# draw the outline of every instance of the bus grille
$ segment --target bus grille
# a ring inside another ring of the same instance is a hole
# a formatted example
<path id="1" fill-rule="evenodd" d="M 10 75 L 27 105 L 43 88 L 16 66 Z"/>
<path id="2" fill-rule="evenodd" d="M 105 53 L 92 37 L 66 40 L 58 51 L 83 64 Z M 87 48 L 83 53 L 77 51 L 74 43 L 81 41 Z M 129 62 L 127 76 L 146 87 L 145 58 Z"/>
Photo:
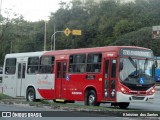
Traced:
<path id="1" fill-rule="evenodd" d="M 130 94 L 135 95 L 146 95 L 146 91 L 130 91 Z"/>
<path id="2" fill-rule="evenodd" d="M 149 89 L 151 86 L 143 86 L 139 87 L 138 85 L 138 87 L 136 86 L 130 87 L 132 86 L 127 86 L 132 90 L 141 91 L 145 91 Z"/>
<path id="3" fill-rule="evenodd" d="M 145 91 L 149 89 L 150 88 L 156 84 L 152 83 L 154 84 L 145 85 L 137 86 L 139 85 L 134 85 L 126 83 L 122 83 L 130 89 L 130 90 L 135 91 Z"/>
<path id="4" fill-rule="evenodd" d="M 132 99 L 135 100 L 144 100 L 145 97 L 142 97 L 132 96 Z"/>

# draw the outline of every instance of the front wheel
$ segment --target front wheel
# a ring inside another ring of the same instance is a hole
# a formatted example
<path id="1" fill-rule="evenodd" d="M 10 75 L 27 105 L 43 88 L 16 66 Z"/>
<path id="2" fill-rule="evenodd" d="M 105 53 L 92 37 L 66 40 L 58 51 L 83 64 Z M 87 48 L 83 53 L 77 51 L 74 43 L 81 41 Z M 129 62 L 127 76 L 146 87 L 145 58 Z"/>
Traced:
<path id="1" fill-rule="evenodd" d="M 101 103 L 97 102 L 97 98 L 96 93 L 94 90 L 91 90 L 87 92 L 85 98 L 85 105 L 90 106 L 99 106 L 100 104 Z"/>
<path id="2" fill-rule="evenodd" d="M 121 110 L 122 109 L 126 109 L 129 105 L 131 103 L 127 102 L 121 102 L 123 103 L 118 103 L 118 104 Z"/>
<path id="3" fill-rule="evenodd" d="M 30 88 L 27 90 L 26 99 L 27 101 L 32 102 L 36 102 L 36 97 L 34 88 Z"/>

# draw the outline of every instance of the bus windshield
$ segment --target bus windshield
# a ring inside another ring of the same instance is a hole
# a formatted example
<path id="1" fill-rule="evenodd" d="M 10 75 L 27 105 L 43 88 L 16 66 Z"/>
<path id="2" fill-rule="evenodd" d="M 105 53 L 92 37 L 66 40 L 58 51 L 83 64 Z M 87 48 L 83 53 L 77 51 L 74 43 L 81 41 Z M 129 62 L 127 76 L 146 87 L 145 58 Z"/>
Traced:
<path id="1" fill-rule="evenodd" d="M 123 83 L 128 84 L 132 85 L 130 84 L 142 85 L 146 85 L 153 84 L 154 82 L 154 77 L 153 73 L 154 74 L 153 70 L 154 70 L 153 68 L 154 64 L 154 60 L 151 60 L 147 58 L 142 60 L 143 59 L 137 59 L 129 57 L 127 58 L 122 58 L 121 57 L 120 62 L 123 66 L 120 71 L 120 81 Z"/>

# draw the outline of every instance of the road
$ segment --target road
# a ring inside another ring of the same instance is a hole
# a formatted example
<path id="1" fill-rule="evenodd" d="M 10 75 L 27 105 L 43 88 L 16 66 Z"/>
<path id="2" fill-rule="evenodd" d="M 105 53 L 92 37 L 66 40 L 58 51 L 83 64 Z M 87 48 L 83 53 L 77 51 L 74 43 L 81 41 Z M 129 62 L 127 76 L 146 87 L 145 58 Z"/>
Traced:
<path id="1" fill-rule="evenodd" d="M 0 120 L 8 120 L 12 119 L 19 120 L 21 119 L 26 120 L 54 120 L 52 119 L 59 120 L 83 120 L 106 120 L 106 116 L 105 116 L 101 114 L 96 114 L 88 112 L 83 112 L 67 111 L 61 111 L 58 109 L 49 109 L 39 108 L 33 107 L 19 106 L 4 104 L 0 104 L 0 116 L 3 114 L 3 116 L 7 114 L 6 112 L 10 112 L 9 113 L 12 117 L 13 118 L 7 117 L 3 118 L 3 117 L 0 117 L 0 118 Z M 119 117 L 109 117 L 111 116 L 107 117 L 107 120 L 128 120 L 127 118 Z M 29 117 L 27 115 L 31 113 L 40 113 L 38 117 L 38 118 L 33 117 Z M 17 118 L 15 113 L 20 113 L 23 118 L 21 117 L 19 117 Z M 47 117 L 47 115 L 56 116 L 54 117 Z M 25 117 L 24 116 L 24 113 L 27 116 L 27 117 Z M 72 116 L 74 117 L 69 117 Z M 84 116 L 86 117 L 83 117 Z M 5 112 L 5 114 L 4 113 Z"/>
<path id="2" fill-rule="evenodd" d="M 23 105 L 14 105 L 0 104 L 0 110 L 1 112 L 8 111 L 18 111 L 33 112 L 31 111 L 36 112 L 47 111 L 51 112 L 47 114 L 53 114 L 51 115 L 56 117 L 47 117 L 47 118 L 42 116 L 42 118 L 24 118 L 22 119 L 30 120 L 34 120 L 50 120 L 54 118 L 58 119 L 59 120 L 64 120 L 62 119 L 69 120 L 81 120 L 82 118 L 80 117 L 75 117 L 76 116 L 86 116 L 84 117 L 83 118 L 83 120 L 106 120 L 106 117 L 100 114 L 95 114 L 87 112 L 82 112 L 66 111 L 58 109 L 43 108 L 31 107 Z M 160 111 L 160 91 L 157 91 L 155 97 L 154 102 L 152 103 L 131 103 L 129 107 L 128 106 L 128 110 L 146 111 Z M 122 117 L 108 117 L 107 116 L 107 120 L 130 120 L 135 119 L 135 116 L 134 118 Z M 107 107 L 111 107 L 110 104 L 101 104 L 101 106 Z M 10 118 L 0 118 L 0 120 L 5 120 Z M 82 102 L 78 102 L 74 104 L 83 104 Z M 12 118 L 16 120 L 18 119 L 16 118 Z M 61 116 L 66 116 L 64 117 L 59 117 Z M 141 118 L 136 118 L 138 119 L 140 119 Z M 74 116 L 73 117 L 69 117 L 72 116 Z M 59 111 L 61 112 L 56 112 Z M 21 118 L 17 118 L 20 119 L 21 119 Z"/>
<path id="3" fill-rule="evenodd" d="M 88 112 L 83 112 L 67 111 L 62 111 L 58 109 L 42 108 L 32 107 L 20 105 L 12 105 L 4 104 L 0 104 L 0 113 L 2 116 L 2 112 L 11 112 L 12 116 L 13 116 L 13 113 L 17 113 L 17 112 L 22 114 L 24 113 L 28 114 L 29 113 L 39 113 L 43 114 L 41 115 L 42 117 L 35 118 L 31 117 L 24 117 L 22 118 L 18 117 L 11 117 L 13 118 L 5 117 L 6 118 L 0 117 L 0 119 L 1 120 L 11 120 L 9 119 L 16 120 L 22 120 L 20 119 L 27 120 L 54 120 L 52 119 L 59 120 L 90 120 L 135 120 L 135 117 L 131 118 L 132 117 L 110 117 L 109 113 L 107 117 L 102 114 L 96 114 Z M 48 114 L 53 114 L 50 116 L 56 116 L 54 117 L 46 117 L 45 113 Z M 141 118 L 136 118 L 137 120 L 141 120 Z M 75 116 L 80 116 L 78 117 L 74 117 Z M 112 112 L 111 110 L 110 112 Z M 43 113 L 44 111 L 44 115 Z M 73 117 L 71 117 L 72 115 Z M 86 117 L 83 117 L 84 116 Z"/>
<path id="4" fill-rule="evenodd" d="M 157 91 L 156 92 L 155 97 L 153 103 L 147 103 L 143 102 L 139 103 L 130 103 L 129 108 L 128 106 L 128 110 L 132 110 L 147 111 L 160 111 L 160 90 L 159 90 Z M 112 108 L 111 107 L 111 104 L 109 103 L 104 103 L 106 104 L 101 104 L 101 106 L 108 107 Z M 82 102 L 76 102 L 76 104 L 83 105 L 85 104 Z"/>
<path id="5" fill-rule="evenodd" d="M 146 111 L 160 111 L 160 91 L 156 91 L 155 98 L 153 102 L 154 103 L 147 103 L 143 102 L 139 103 L 130 103 L 129 107 L 126 109 L 131 110 Z M 103 104 L 102 102 L 101 106 L 107 107 L 114 108 L 110 106 L 112 105 L 109 103 L 107 103 Z M 76 104 L 80 105 L 84 105 L 84 103 L 82 102 L 76 102 Z"/>
<path id="6" fill-rule="evenodd" d="M 153 103 L 131 103 L 129 107 L 127 108 L 130 109 L 140 110 L 147 111 L 160 111 L 160 91 L 156 91 L 155 98 Z"/>

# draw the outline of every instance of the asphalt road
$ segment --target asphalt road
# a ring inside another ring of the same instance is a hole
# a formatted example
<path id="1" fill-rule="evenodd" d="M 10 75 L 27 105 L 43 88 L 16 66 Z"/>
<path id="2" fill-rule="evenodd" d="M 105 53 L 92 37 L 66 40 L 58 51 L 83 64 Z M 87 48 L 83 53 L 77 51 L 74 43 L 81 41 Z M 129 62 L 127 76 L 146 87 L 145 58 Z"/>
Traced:
<path id="1" fill-rule="evenodd" d="M 107 120 L 130 120 L 135 119 L 135 118 L 140 120 L 142 118 L 134 117 L 107 117 L 102 115 L 104 114 L 96 114 L 88 112 L 82 112 L 68 111 L 64 111 L 59 109 L 41 108 L 31 107 L 27 106 L 15 105 L 0 104 L 0 114 L 5 111 L 13 111 L 17 112 L 21 111 L 30 112 L 40 112 L 41 114 L 41 111 L 53 111 L 47 114 L 53 114 L 51 115 L 56 117 L 43 117 L 43 113 L 42 116 L 42 118 L 18 118 L 18 119 L 29 120 L 51 120 L 51 119 L 53 120 L 53 118 L 57 120 L 83 120 Z M 131 103 L 127 110 L 125 111 L 129 110 L 144 111 L 160 111 L 160 91 L 157 91 L 155 97 L 154 102 L 152 103 Z M 107 107 L 111 107 L 110 104 L 101 104 L 101 106 Z M 0 118 L 0 120 L 6 120 L 12 119 L 10 118 Z M 74 104 L 83 104 L 82 102 L 78 102 Z M 11 118 L 13 119 L 17 120 L 17 118 Z M 159 119 L 154 117 L 155 120 L 157 119 Z M 78 116 L 79 117 L 76 117 L 74 116 Z M 59 111 L 61 112 L 56 112 Z M 73 117 L 69 117 L 72 116 L 73 116 Z M 63 117 L 64 116 L 66 117 Z"/>
<path id="2" fill-rule="evenodd" d="M 156 91 L 155 98 L 153 102 L 154 103 L 131 103 L 129 107 L 127 108 L 130 109 L 136 110 L 149 111 L 160 111 L 160 91 Z"/>
<path id="3" fill-rule="evenodd" d="M 52 116 L 56 115 L 55 116 L 55 117 L 44 117 L 43 116 L 42 110 L 43 111 L 49 112 L 48 111 L 48 109 L 40 108 L 33 108 L 20 106 L 8 105 L 0 104 L 0 112 L 1 110 L 0 114 L 2 114 L 2 112 L 8 111 L 6 112 L 11 112 L 12 116 L 12 118 L 8 117 L 0 117 L 0 120 L 141 120 L 142 118 L 138 117 L 104 117 L 103 115 L 90 113 L 84 112 L 65 111 L 61 111 L 57 112 L 56 110 L 49 111 L 50 112 L 52 112 Z M 36 117 L 20 117 L 16 118 L 18 117 L 13 117 L 13 110 L 15 114 L 15 112 L 20 112 L 22 113 L 23 112 L 28 114 L 29 113 L 33 113 L 31 112 L 38 113 L 42 113 L 42 117 L 34 118 Z M 77 113 L 77 116 L 86 116 L 84 117 L 63 117 L 66 116 L 72 116 L 76 115 Z M 151 117 L 153 118 L 147 117 L 148 118 L 151 120 L 152 119 L 156 120 L 159 118 Z M 61 115 L 58 115 L 60 117 L 56 117 L 57 113 Z M 143 118 L 143 119 L 147 119 L 145 118 Z"/>
<path id="4" fill-rule="evenodd" d="M 143 102 L 139 103 L 130 103 L 129 108 L 128 106 L 127 110 L 131 110 L 144 111 L 160 111 L 160 91 L 157 91 L 155 97 L 155 98 L 153 102 L 154 103 L 147 103 Z M 113 106 L 111 107 L 111 104 L 109 103 L 105 103 L 103 104 L 102 102 L 100 106 L 106 107 L 110 108 L 115 108 Z M 85 104 L 82 102 L 77 102 L 74 104 L 83 105 Z"/>
<path id="5" fill-rule="evenodd" d="M 156 92 L 155 97 L 152 103 L 140 102 L 142 103 L 130 103 L 129 107 L 126 109 L 130 110 L 145 111 L 160 111 L 160 89 L 157 91 Z M 113 108 L 110 103 L 108 103 L 102 104 L 104 103 L 100 104 L 100 106 L 108 107 Z M 83 105 L 85 104 L 82 102 L 76 102 L 76 104 Z"/>
<path id="6" fill-rule="evenodd" d="M 4 117 L 0 117 L 0 119 L 1 120 L 22 120 L 20 119 L 27 120 L 83 120 L 81 119 L 86 120 L 107 120 L 105 119 L 110 120 L 132 120 L 132 118 L 118 117 L 104 117 L 103 115 L 90 113 L 86 112 L 82 112 L 68 111 L 59 111 L 55 109 L 48 109 L 32 107 L 20 106 L 10 105 L 4 104 L 0 104 L 0 114 L 1 114 L 0 116 L 3 114 L 5 114 L 6 116 L 6 112 L 10 112 L 12 117 L 12 118 L 8 117 L 2 116 Z M 33 117 L 15 117 L 15 113 L 27 114 L 27 116 L 28 116 L 28 113 L 39 113 L 42 114 L 38 116 L 38 118 Z M 46 113 L 49 114 L 53 114 L 51 115 L 56 117 L 46 117 L 46 114 L 45 117 L 42 116 Z M 78 117 L 70 117 L 72 116 L 80 116 Z M 84 117 L 79 117 L 81 116 L 86 116 Z M 44 111 L 44 114 L 43 113 Z"/>

